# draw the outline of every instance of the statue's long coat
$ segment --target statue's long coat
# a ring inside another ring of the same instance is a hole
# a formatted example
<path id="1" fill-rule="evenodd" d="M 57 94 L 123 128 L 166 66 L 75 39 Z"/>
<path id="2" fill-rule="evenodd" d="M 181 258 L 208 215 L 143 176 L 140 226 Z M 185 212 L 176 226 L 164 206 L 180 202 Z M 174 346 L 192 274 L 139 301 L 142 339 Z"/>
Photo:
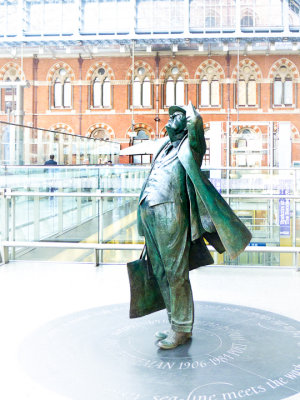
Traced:
<path id="1" fill-rule="evenodd" d="M 178 146 L 178 158 L 185 170 L 186 176 L 187 191 L 189 199 L 190 207 L 189 213 L 192 245 L 190 255 L 190 269 L 214 263 L 203 241 L 203 237 L 220 253 L 226 251 L 232 259 L 237 257 L 244 249 L 251 239 L 251 233 L 237 216 L 200 169 L 199 162 L 196 161 L 195 153 L 191 149 L 187 135 Z M 138 230 L 140 235 L 143 235 L 143 228 L 138 209 Z M 203 135 L 201 156 L 200 164 L 205 151 L 205 144 Z M 168 139 L 157 153 L 153 161 L 153 165 L 157 156 L 165 147 L 169 141 Z M 147 179 L 141 192 L 141 197 L 147 181 Z"/>

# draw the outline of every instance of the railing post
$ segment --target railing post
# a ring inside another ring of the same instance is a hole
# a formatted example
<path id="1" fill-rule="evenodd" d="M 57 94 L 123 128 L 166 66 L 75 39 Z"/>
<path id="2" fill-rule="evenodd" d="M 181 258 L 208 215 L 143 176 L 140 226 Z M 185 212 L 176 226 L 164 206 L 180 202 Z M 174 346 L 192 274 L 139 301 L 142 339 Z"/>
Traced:
<path id="1" fill-rule="evenodd" d="M 81 221 L 81 214 L 82 202 L 82 198 L 80 197 L 76 197 L 77 205 L 77 225 L 80 225 Z M 81 189 L 76 190 L 79 192 L 81 192 Z"/>
<path id="2" fill-rule="evenodd" d="M 99 225 L 98 240 L 99 244 L 102 244 L 103 242 L 103 198 L 100 192 L 99 203 L 99 219 L 98 217 Z M 98 253 L 98 257 L 97 261 L 99 266 L 99 262 L 102 263 L 103 261 L 103 250 L 99 250 Z"/>
<path id="3" fill-rule="evenodd" d="M 34 240 L 39 240 L 40 238 L 40 198 L 36 196 L 34 198 Z"/>
<path id="4" fill-rule="evenodd" d="M 1 219 L 3 225 L 2 226 L 2 240 L 5 241 L 9 240 L 9 207 L 10 195 L 8 198 L 6 194 L 10 194 L 10 189 L 6 189 L 2 188 L 4 189 L 0 189 L 0 202 L 2 198 L 3 204 Z M 5 264 L 9 262 L 9 255 L 8 248 L 5 246 L 1 245 L 0 249 L 1 255 L 1 264 Z"/>
<path id="5" fill-rule="evenodd" d="M 10 201 L 11 207 L 11 218 L 12 222 L 11 227 L 11 240 L 14 241 L 15 241 L 16 229 L 16 206 L 15 208 L 16 198 L 14 197 L 12 197 Z M 16 250 L 14 246 L 11 251 L 12 259 L 15 259 Z"/>
<path id="6" fill-rule="evenodd" d="M 94 248 L 94 253 L 95 267 L 98 267 L 99 265 L 99 250 L 96 248 Z"/>
<path id="7" fill-rule="evenodd" d="M 58 211 L 58 232 L 61 233 L 63 232 L 63 199 L 60 195 L 59 197 L 53 197 L 55 198 L 53 200 L 57 199 Z M 59 191 L 62 191 L 62 189 L 59 189 Z"/>
<path id="8" fill-rule="evenodd" d="M 9 261 L 9 256 L 8 247 L 6 246 L 1 245 L 0 249 L 1 255 L 1 264 L 7 264 Z"/>

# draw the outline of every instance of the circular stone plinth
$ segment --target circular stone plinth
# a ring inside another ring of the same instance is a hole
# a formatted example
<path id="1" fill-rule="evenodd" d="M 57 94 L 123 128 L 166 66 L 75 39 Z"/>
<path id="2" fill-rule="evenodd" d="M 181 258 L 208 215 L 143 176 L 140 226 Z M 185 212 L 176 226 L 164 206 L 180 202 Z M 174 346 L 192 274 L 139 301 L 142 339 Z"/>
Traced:
<path id="1" fill-rule="evenodd" d="M 173 350 L 161 350 L 155 344 L 154 332 L 168 328 L 165 310 L 133 321 L 128 318 L 129 305 L 125 304 L 108 306 L 84 311 L 55 320 L 36 331 L 22 343 L 20 356 L 23 367 L 33 378 L 50 389 L 75 400 L 230 400 L 242 399 L 261 400 L 279 400 L 300 393 L 300 322 L 279 315 L 256 309 L 220 303 L 195 302 L 195 321 L 192 340 L 184 345 Z"/>

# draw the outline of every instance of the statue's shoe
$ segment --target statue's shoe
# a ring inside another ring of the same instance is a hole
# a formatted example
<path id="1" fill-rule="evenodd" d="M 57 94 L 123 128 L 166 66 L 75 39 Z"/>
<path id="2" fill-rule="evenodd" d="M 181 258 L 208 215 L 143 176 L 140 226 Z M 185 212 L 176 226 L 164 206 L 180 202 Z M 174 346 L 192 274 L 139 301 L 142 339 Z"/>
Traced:
<path id="1" fill-rule="evenodd" d="M 168 330 L 165 330 L 167 331 L 158 331 L 155 333 L 155 337 L 158 339 L 163 340 L 161 339 L 166 339 L 170 333 L 172 331 Z"/>
<path id="2" fill-rule="evenodd" d="M 172 330 L 171 330 L 169 335 L 165 339 L 158 342 L 158 346 L 162 349 L 168 350 L 169 349 L 173 349 L 185 343 L 192 337 L 192 333 L 190 332 L 176 332 Z"/>

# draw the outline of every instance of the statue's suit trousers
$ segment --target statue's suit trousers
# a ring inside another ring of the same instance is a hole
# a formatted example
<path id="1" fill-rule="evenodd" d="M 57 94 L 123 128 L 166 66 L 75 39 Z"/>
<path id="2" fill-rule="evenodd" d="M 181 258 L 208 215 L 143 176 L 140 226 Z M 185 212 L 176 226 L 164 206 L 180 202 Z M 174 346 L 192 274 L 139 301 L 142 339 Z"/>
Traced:
<path id="1" fill-rule="evenodd" d="M 146 190 L 150 187 L 149 194 L 140 203 L 140 215 L 148 253 L 154 274 L 156 277 L 164 299 L 172 329 L 179 332 L 191 332 L 194 318 L 192 292 L 189 277 L 189 253 L 191 242 L 188 197 L 186 187 L 186 179 L 184 170 L 176 157 L 157 171 L 152 180 L 147 181 Z M 163 194 L 166 189 L 166 195 Z"/>

